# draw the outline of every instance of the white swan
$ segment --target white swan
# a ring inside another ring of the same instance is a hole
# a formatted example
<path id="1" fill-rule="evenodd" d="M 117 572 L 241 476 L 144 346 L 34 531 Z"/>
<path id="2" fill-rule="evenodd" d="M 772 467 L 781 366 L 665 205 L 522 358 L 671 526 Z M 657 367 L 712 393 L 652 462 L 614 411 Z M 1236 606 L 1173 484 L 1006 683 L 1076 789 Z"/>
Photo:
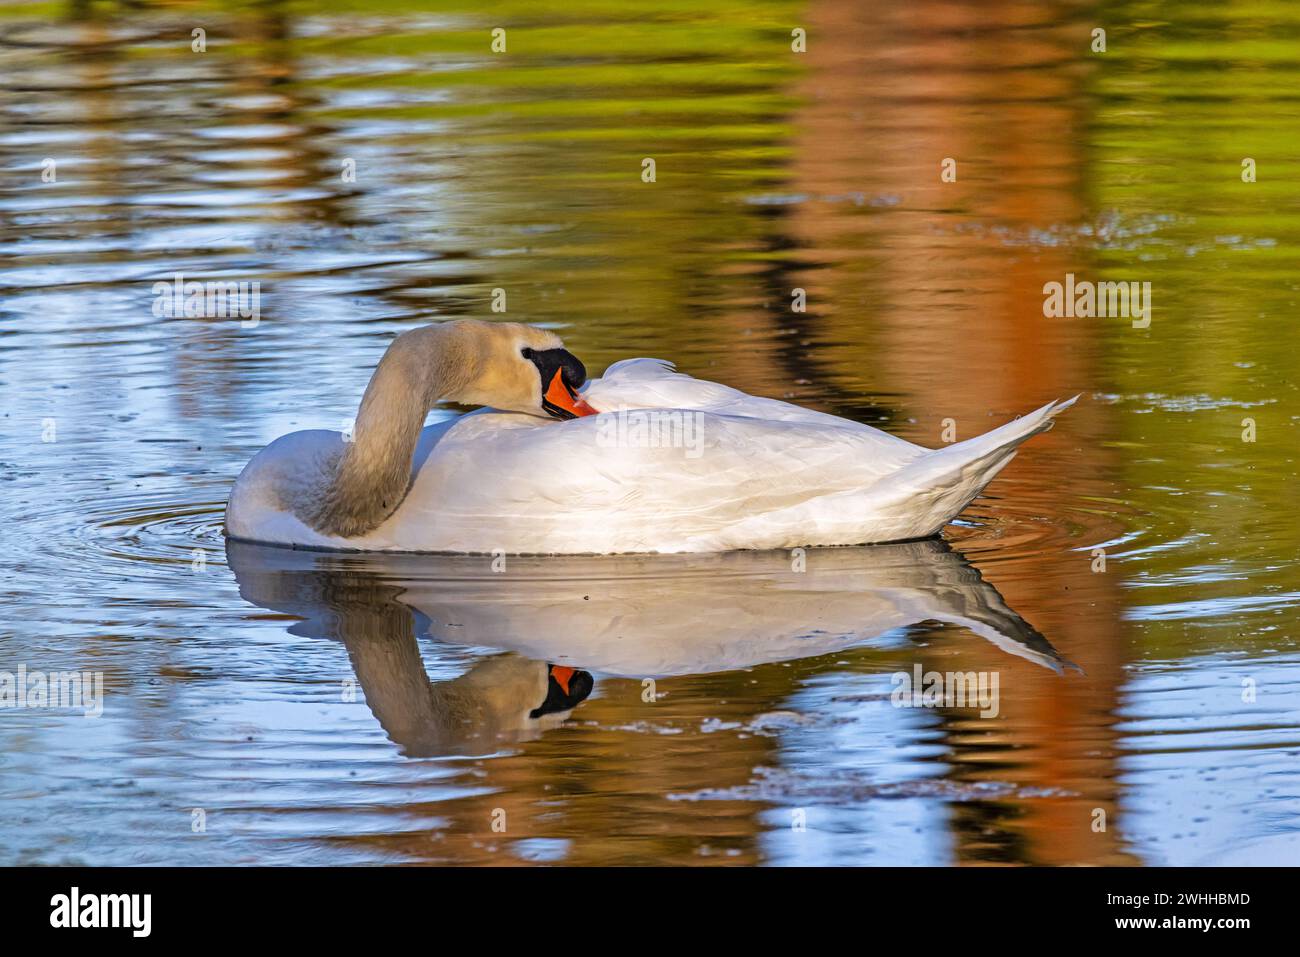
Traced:
<path id="1" fill-rule="evenodd" d="M 668 362 L 644 358 L 617 362 L 579 393 L 586 371 L 553 333 L 526 325 L 458 320 L 416 329 L 396 337 L 381 360 L 362 398 L 351 441 L 334 431 L 301 431 L 278 438 L 253 458 L 236 481 L 226 513 L 226 533 L 234 539 L 286 546 L 365 551 L 550 553 L 698 552 L 886 542 L 932 536 L 957 515 L 1012 458 L 1021 442 L 1053 425 L 1053 417 L 1075 400 L 1050 403 L 984 435 L 932 451 L 862 424 L 676 373 Z M 448 421 L 421 428 L 431 407 L 440 400 L 495 406 Z"/>

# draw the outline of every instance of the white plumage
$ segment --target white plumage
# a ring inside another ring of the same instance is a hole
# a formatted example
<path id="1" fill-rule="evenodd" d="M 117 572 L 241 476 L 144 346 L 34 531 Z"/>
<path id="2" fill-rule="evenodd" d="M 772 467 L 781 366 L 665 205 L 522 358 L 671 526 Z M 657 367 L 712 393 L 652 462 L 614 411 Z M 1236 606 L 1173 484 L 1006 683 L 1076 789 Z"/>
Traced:
<path id="1" fill-rule="evenodd" d="M 381 524 L 362 535 L 342 539 L 310 528 L 289 507 L 295 495 L 310 489 L 344 445 L 339 432 L 309 431 L 282 436 L 257 455 L 239 476 L 227 512 L 227 531 L 236 539 L 301 547 L 386 551 L 546 553 L 702 552 L 884 542 L 933 536 L 959 513 L 1010 460 L 1021 442 L 1051 427 L 1054 416 L 1075 401 L 1050 403 L 984 435 L 937 450 L 925 449 L 872 427 L 686 376 L 660 360 L 636 359 L 617 362 L 583 391 L 586 403 L 603 414 L 558 422 L 531 415 L 482 410 L 423 429 L 413 460 L 413 481 L 401 506 Z"/>

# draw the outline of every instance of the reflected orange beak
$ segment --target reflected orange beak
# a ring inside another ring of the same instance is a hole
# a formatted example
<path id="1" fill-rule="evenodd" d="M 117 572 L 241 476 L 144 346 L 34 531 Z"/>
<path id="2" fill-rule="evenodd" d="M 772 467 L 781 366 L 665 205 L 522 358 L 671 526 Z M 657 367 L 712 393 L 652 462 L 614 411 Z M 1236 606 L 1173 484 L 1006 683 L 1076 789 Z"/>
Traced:
<path id="1" fill-rule="evenodd" d="M 550 674 L 566 695 L 570 695 L 570 682 L 577 669 L 556 665 L 550 665 Z"/>
<path id="2" fill-rule="evenodd" d="M 576 417 L 598 414 L 596 410 L 588 405 L 571 390 L 562 379 L 562 370 L 557 370 L 544 395 L 545 401 L 556 407 Z"/>

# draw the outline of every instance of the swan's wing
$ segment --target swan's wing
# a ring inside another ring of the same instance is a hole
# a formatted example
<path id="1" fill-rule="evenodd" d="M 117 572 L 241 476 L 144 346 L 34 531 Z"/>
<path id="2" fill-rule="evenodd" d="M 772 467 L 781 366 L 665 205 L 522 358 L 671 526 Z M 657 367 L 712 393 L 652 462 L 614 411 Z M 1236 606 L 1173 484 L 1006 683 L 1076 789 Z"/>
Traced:
<path id="1" fill-rule="evenodd" d="M 676 372 L 672 363 L 661 359 L 637 358 L 616 362 L 609 367 L 602 377 L 589 383 L 583 394 L 588 403 L 602 412 L 636 409 L 687 409 L 775 422 L 785 422 L 838 428 L 871 435 L 885 445 L 897 445 L 915 449 L 910 443 L 867 425 L 779 400 L 751 395 L 727 386 Z"/>
<path id="2" fill-rule="evenodd" d="M 439 551 L 557 552 L 704 551 L 740 547 L 778 547 L 820 540 L 824 531 L 854 517 L 841 499 L 902 468 L 926 451 L 903 441 L 880 442 L 878 434 L 828 425 L 673 408 L 607 413 L 554 424 L 532 417 L 492 413 L 465 416 L 443 436 L 420 470 L 399 514 L 403 520 L 376 530 L 396 543 L 435 530 Z"/>

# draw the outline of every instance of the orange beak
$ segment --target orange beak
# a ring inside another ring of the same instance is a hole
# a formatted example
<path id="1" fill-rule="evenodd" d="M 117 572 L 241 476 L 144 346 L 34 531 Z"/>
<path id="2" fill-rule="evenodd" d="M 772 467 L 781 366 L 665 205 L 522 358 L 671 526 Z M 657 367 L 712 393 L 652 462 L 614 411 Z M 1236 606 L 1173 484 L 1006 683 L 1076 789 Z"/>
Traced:
<path id="1" fill-rule="evenodd" d="M 597 414 L 597 410 L 592 408 L 567 387 L 562 378 L 562 370 L 557 370 L 547 389 L 544 397 L 547 402 L 577 417 Z"/>
<path id="2" fill-rule="evenodd" d="M 550 665 L 550 674 L 566 695 L 570 695 L 570 682 L 573 676 L 576 672 L 575 669 L 557 665 Z"/>

